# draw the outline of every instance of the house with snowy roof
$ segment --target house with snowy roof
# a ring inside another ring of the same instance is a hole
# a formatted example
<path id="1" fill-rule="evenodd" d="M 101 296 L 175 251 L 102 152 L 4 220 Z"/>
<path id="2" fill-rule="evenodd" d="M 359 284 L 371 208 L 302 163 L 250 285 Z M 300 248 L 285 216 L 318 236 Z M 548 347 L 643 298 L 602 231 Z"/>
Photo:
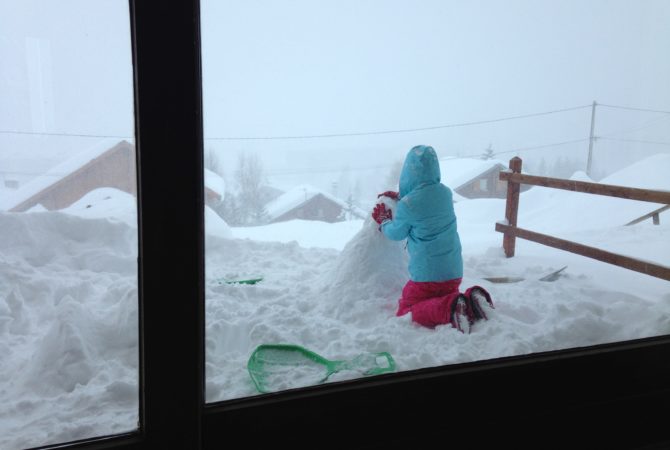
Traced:
<path id="1" fill-rule="evenodd" d="M 266 210 L 270 223 L 282 222 L 295 219 L 323 221 L 331 223 L 351 219 L 362 219 L 366 217 L 365 212 L 360 208 L 334 196 L 311 185 L 303 184 L 291 189 L 266 205 Z"/>
<path id="2" fill-rule="evenodd" d="M 440 160 L 441 182 L 449 187 L 456 194 L 467 199 L 482 198 L 506 198 L 507 182 L 499 180 L 499 173 L 507 169 L 507 165 L 503 162 L 499 160 L 493 159 L 484 160 L 471 158 L 445 158 Z M 459 198 L 455 194 L 454 198 Z"/>
<path id="3" fill-rule="evenodd" d="M 110 141 L 103 141 L 83 151 L 52 168 L 45 173 L 27 182 L 17 190 L 5 191 L 0 201 L 0 210 L 15 212 L 26 211 L 39 205 L 47 210 L 58 210 L 68 207 L 88 193 L 99 188 L 115 188 L 136 196 L 136 164 L 134 145 L 124 140 L 110 146 Z M 223 199 L 225 184 L 220 176 L 206 169 L 205 174 L 205 184 L 206 202 L 210 204 Z"/>

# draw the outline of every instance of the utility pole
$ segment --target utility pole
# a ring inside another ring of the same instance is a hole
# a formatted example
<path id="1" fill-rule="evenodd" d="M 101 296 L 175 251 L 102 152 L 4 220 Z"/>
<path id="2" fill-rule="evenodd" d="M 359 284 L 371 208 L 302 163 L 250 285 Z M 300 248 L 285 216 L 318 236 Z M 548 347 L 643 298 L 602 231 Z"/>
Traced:
<path id="1" fill-rule="evenodd" d="M 593 147 L 595 139 L 594 133 L 596 108 L 597 104 L 594 100 L 592 106 L 591 122 L 589 142 L 589 146 L 586 172 L 589 177 L 591 177 L 592 161 L 592 157 Z"/>

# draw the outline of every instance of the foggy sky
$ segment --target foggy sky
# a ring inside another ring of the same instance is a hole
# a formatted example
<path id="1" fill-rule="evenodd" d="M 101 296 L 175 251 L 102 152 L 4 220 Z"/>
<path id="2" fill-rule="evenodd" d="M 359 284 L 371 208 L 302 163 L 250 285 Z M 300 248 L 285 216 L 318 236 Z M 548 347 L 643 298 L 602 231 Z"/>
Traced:
<path id="1" fill-rule="evenodd" d="M 433 145 L 440 155 L 480 155 L 490 144 L 497 153 L 589 137 L 590 108 L 527 119 L 429 131 L 317 139 L 230 139 L 358 133 L 410 129 L 492 119 L 599 103 L 670 111 L 670 3 L 664 0 L 516 1 L 413 1 L 365 0 L 311 1 L 234 1 L 202 0 L 205 147 L 220 156 L 229 172 L 239 151 L 257 152 L 278 185 L 304 181 L 328 185 L 347 169 L 371 180 L 415 144 Z M 0 0 L 0 130 L 133 136 L 132 79 L 127 3 L 121 0 L 48 2 Z M 37 137 L 0 134 L 0 170 L 42 171 L 96 140 L 89 138 Z M 625 139 L 670 142 L 670 115 L 598 107 L 595 133 Z M 670 146 L 598 140 L 594 155 L 596 169 L 612 170 L 641 156 L 670 151 Z M 563 154 L 586 159 L 588 141 L 521 152 L 529 162 Z M 515 153 L 503 153 L 498 156 L 505 161 Z"/>

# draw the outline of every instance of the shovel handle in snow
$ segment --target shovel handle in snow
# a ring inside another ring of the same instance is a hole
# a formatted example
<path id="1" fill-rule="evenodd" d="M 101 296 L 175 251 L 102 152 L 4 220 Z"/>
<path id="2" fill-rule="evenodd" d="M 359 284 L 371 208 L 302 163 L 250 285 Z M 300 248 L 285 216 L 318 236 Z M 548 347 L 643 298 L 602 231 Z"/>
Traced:
<path id="1" fill-rule="evenodd" d="M 484 277 L 483 279 L 493 283 L 513 283 L 523 281 L 526 279 L 522 277 Z M 540 278 L 539 277 L 539 281 L 551 282 L 555 281 L 559 278 L 561 274 L 567 267 L 565 266 Z"/>
<path id="2" fill-rule="evenodd" d="M 378 353 L 366 353 L 360 354 L 351 360 L 335 361 L 330 361 L 329 376 L 336 372 L 343 370 L 357 370 L 361 372 L 366 376 L 376 375 L 395 370 L 395 362 L 391 355 L 387 352 L 380 352 Z"/>
<path id="3" fill-rule="evenodd" d="M 519 282 L 525 280 L 525 278 L 519 277 L 484 277 L 483 279 L 493 283 L 499 284 L 500 283 L 512 283 Z"/>
<path id="4" fill-rule="evenodd" d="M 560 277 L 561 272 L 567 268 L 567 266 L 565 266 L 539 279 L 541 281 L 545 281 L 552 282 L 556 280 Z"/>

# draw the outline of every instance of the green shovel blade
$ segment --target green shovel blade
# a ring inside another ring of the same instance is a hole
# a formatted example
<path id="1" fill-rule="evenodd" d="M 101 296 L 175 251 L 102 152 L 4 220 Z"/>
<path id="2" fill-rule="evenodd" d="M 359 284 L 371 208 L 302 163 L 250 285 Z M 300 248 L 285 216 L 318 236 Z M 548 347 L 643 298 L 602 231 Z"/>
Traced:
<path id="1" fill-rule="evenodd" d="M 252 285 L 257 283 L 263 280 L 263 277 L 254 277 L 256 278 L 240 279 L 229 279 L 221 278 L 214 280 L 219 284 L 245 284 Z"/>
<path id="2" fill-rule="evenodd" d="M 344 370 L 354 370 L 359 372 L 364 376 L 376 375 L 395 371 L 395 362 L 388 352 L 361 354 L 351 360 L 341 361 L 331 361 L 309 350 L 297 345 L 285 344 L 263 344 L 256 348 L 250 357 L 247 365 L 250 376 L 258 391 L 262 393 L 276 392 L 282 390 L 309 386 L 323 383 L 334 373 Z"/>

